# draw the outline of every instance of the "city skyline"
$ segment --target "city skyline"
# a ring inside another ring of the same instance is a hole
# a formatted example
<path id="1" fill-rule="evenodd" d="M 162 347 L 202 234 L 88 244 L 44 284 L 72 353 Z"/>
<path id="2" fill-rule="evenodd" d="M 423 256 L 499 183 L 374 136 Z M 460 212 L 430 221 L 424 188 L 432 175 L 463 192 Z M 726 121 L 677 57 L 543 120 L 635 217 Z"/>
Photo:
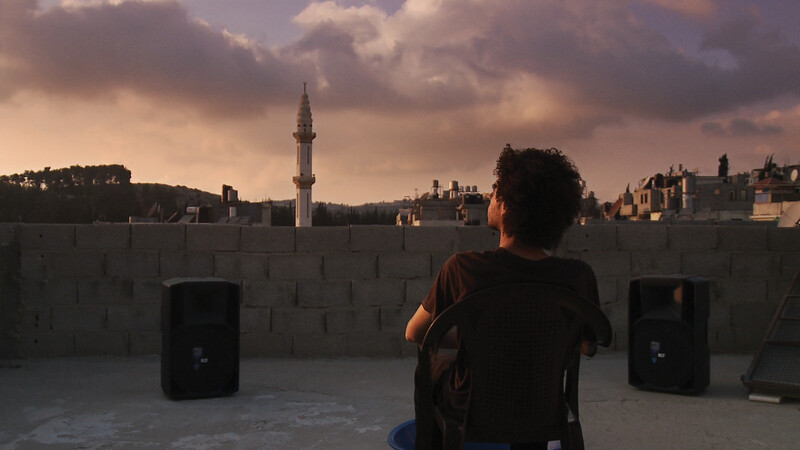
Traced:
<path id="1" fill-rule="evenodd" d="M 296 105 L 307 80 L 315 131 L 315 201 L 351 204 L 396 200 L 429 190 L 432 178 L 490 189 L 495 158 L 507 142 L 514 147 L 558 147 L 571 157 L 596 197 L 608 202 L 641 178 L 681 164 L 704 175 L 716 175 L 719 156 L 727 153 L 732 174 L 758 168 L 771 153 L 779 164 L 800 164 L 800 8 L 790 1 L 693 1 L 631 0 L 622 2 L 456 1 L 397 0 L 318 2 L 232 0 L 224 3 L 210 0 L 158 1 L 11 0 L 0 7 L 0 174 L 74 165 L 123 164 L 133 172 L 133 182 L 182 185 L 217 193 L 222 184 L 234 185 L 243 200 L 288 199 L 294 196 Z"/>

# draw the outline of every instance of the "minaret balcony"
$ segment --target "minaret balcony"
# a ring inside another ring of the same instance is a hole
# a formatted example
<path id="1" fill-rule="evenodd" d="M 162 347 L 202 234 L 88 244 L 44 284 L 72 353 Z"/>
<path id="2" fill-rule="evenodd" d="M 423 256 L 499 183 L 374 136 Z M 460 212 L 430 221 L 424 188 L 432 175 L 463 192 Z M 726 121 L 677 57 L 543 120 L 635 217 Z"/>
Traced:
<path id="1" fill-rule="evenodd" d="M 316 132 L 305 131 L 303 132 L 295 132 L 294 131 L 293 136 L 298 142 L 305 143 L 311 143 L 316 136 Z"/>
<path id="2" fill-rule="evenodd" d="M 294 176 L 292 179 L 295 185 L 299 188 L 310 188 L 315 182 L 315 176 L 313 175 L 310 176 L 306 175 L 301 175 L 299 176 Z"/>

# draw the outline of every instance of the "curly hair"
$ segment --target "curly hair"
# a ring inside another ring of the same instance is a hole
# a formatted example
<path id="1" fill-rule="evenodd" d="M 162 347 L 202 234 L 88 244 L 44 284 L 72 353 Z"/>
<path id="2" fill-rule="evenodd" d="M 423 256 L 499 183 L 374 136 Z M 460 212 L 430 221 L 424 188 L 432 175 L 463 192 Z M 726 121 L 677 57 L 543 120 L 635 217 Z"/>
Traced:
<path id="1" fill-rule="evenodd" d="M 572 161 L 555 148 L 545 149 L 530 148 L 521 150 L 513 149 L 508 144 L 500 154 L 494 173 L 497 177 L 495 194 L 503 203 L 507 210 L 503 217 L 503 231 L 510 236 L 516 236 L 525 244 L 551 250 L 555 248 L 568 228 L 572 225 L 580 212 L 582 192 L 581 177 Z"/>

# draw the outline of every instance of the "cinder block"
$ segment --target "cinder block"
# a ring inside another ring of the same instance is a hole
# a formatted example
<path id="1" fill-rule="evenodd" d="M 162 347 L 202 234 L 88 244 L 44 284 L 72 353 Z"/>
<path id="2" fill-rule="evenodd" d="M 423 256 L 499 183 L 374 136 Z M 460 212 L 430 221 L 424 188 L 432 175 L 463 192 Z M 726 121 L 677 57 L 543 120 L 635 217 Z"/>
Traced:
<path id="1" fill-rule="evenodd" d="M 242 287 L 242 297 L 244 306 L 263 307 L 289 307 L 297 305 L 296 296 L 296 281 L 279 281 L 249 280 L 243 280 Z"/>
<path id="2" fill-rule="evenodd" d="M 180 277 L 210 277 L 214 275 L 214 256 L 213 252 L 199 251 L 167 250 L 159 252 L 160 270 L 160 275 L 165 278 Z"/>
<path id="3" fill-rule="evenodd" d="M 662 224 L 620 224 L 617 228 L 617 245 L 619 249 L 637 251 L 648 251 L 663 250 L 667 248 L 668 242 L 668 237 L 667 226 Z"/>
<path id="4" fill-rule="evenodd" d="M 265 252 L 269 253 L 290 252 L 295 252 L 295 227 L 283 226 L 284 227 L 261 226 L 241 227 L 241 250 L 245 252 Z"/>
<path id="5" fill-rule="evenodd" d="M 82 356 L 108 355 L 121 356 L 127 356 L 130 352 L 129 336 L 127 332 L 122 332 L 107 331 L 103 332 L 79 332 L 75 333 L 75 355 Z"/>
<path id="6" fill-rule="evenodd" d="M 267 255 L 255 253 L 214 253 L 214 276 L 233 279 L 250 279 L 254 280 L 267 278 Z"/>
<path id="7" fill-rule="evenodd" d="M 317 280 L 322 279 L 323 258 L 321 254 L 270 254 L 268 257 L 268 268 L 269 278 L 275 280 Z"/>
<path id="8" fill-rule="evenodd" d="M 608 276 L 630 276 L 631 272 L 631 260 L 630 253 L 626 251 L 589 251 L 581 254 L 580 258 L 591 266 L 597 277 Z"/>
<path id="9" fill-rule="evenodd" d="M 182 250 L 186 248 L 186 225 L 180 224 L 131 224 L 131 248 L 135 250 Z"/>
<path id="10" fill-rule="evenodd" d="M 485 226 L 466 226 L 457 228 L 457 232 L 456 251 L 480 251 L 496 249 L 499 245 L 500 235 L 499 231 L 491 229 Z"/>
<path id="11" fill-rule="evenodd" d="M 283 334 L 294 335 L 325 334 L 325 311 L 321 308 L 274 308 L 272 311 L 272 330 L 274 334 L 285 335 Z"/>
<path id="12" fill-rule="evenodd" d="M 456 242 L 458 234 L 458 227 L 401 227 L 404 231 L 404 250 L 411 252 L 436 252 L 453 253 L 456 248 Z"/>
<path id="13" fill-rule="evenodd" d="M 767 281 L 767 292 L 766 303 L 769 305 L 773 305 L 777 306 L 789 292 L 788 292 L 791 287 L 791 283 L 790 280 L 784 279 L 771 279 Z"/>
<path id="14" fill-rule="evenodd" d="M 113 277 L 132 278 L 140 278 L 155 277 L 159 276 L 159 254 L 155 251 L 148 251 L 140 250 L 136 251 L 118 250 L 108 251 L 107 260 L 106 274 Z"/>
<path id="15" fill-rule="evenodd" d="M 770 253 L 763 251 L 742 253 L 738 252 L 731 254 L 731 276 L 735 278 L 769 278 L 774 277 L 780 273 L 780 256 L 774 253 Z"/>
<path id="16" fill-rule="evenodd" d="M 297 284 L 297 295 L 298 305 L 302 307 L 309 307 L 314 308 L 318 307 L 341 306 L 352 305 L 350 280 L 335 280 L 333 281 L 312 281 L 302 282 Z"/>
<path id="17" fill-rule="evenodd" d="M 75 225 L 61 224 L 21 224 L 19 230 L 20 246 L 21 250 L 44 250 L 49 251 L 70 250 L 75 248 Z"/>
<path id="18" fill-rule="evenodd" d="M 328 334 L 345 334 L 355 332 L 377 332 L 380 328 L 380 308 L 376 307 L 335 307 L 326 309 L 326 329 Z"/>
<path id="19" fill-rule="evenodd" d="M 325 254 L 323 258 L 324 270 L 324 277 L 329 280 L 340 279 L 362 280 L 363 279 L 373 279 L 377 277 L 377 254 L 365 252 L 352 253 L 348 252 L 336 253 Z"/>
<path id="20" fill-rule="evenodd" d="M 253 357 L 277 357 L 284 358 L 292 356 L 292 336 L 249 333 L 240 336 L 240 348 L 241 356 L 246 358 Z"/>
<path id="21" fill-rule="evenodd" d="M 766 280 L 744 280 L 740 278 L 720 278 L 717 283 L 717 302 L 723 305 L 732 305 L 746 303 L 764 303 L 767 299 L 767 284 Z"/>
<path id="22" fill-rule="evenodd" d="M 611 250 L 617 248 L 617 225 L 576 225 L 569 228 L 567 232 L 566 246 L 567 250 L 583 251 L 590 250 Z"/>
<path id="23" fill-rule="evenodd" d="M 9 246 L 13 244 L 19 245 L 19 234 L 20 224 L 12 223 L 0 223 L 0 247 Z"/>
<path id="24" fill-rule="evenodd" d="M 734 328 L 759 328 L 765 331 L 774 315 L 776 310 L 775 306 L 761 302 L 757 303 L 747 303 L 730 305 L 730 325 Z"/>
<path id="25" fill-rule="evenodd" d="M 782 278 L 788 279 L 792 279 L 796 274 L 800 273 L 800 252 L 794 252 L 790 253 L 784 253 L 780 255 L 781 261 L 781 268 L 780 272 Z"/>
<path id="26" fill-rule="evenodd" d="M 718 248 L 718 236 L 717 232 L 719 227 L 714 225 L 670 225 L 668 228 L 668 240 L 669 248 L 680 250 L 691 250 L 714 249 Z"/>
<path id="27" fill-rule="evenodd" d="M 613 303 L 618 301 L 617 291 L 618 277 L 599 277 L 597 280 L 599 299 L 601 304 Z"/>
<path id="28" fill-rule="evenodd" d="M 711 329 L 725 328 L 730 326 L 730 309 L 728 305 L 725 305 L 718 302 L 711 302 L 709 306 L 710 312 L 708 322 L 708 327 Z"/>
<path id="29" fill-rule="evenodd" d="M 425 298 L 433 286 L 434 280 L 433 278 L 421 278 L 417 279 L 405 280 L 405 302 L 417 308 Z"/>
<path id="30" fill-rule="evenodd" d="M 159 305 L 151 304 L 141 304 L 137 305 L 112 305 L 108 306 L 107 311 L 108 322 L 107 323 L 107 329 L 111 331 L 152 332 L 160 331 L 161 319 L 161 313 Z"/>
<path id="31" fill-rule="evenodd" d="M 720 277 L 723 278 L 730 276 L 731 258 L 729 252 L 687 252 L 682 253 L 681 266 L 681 274 L 701 276 L 708 278 Z"/>
<path id="32" fill-rule="evenodd" d="M 411 306 L 401 306 L 397 307 L 393 306 L 382 306 L 380 309 L 380 330 L 384 332 L 395 332 L 402 336 L 404 336 L 406 325 L 417 309 Z"/>
<path id="33" fill-rule="evenodd" d="M 601 310 L 605 313 L 608 318 L 613 330 L 622 329 L 628 329 L 628 301 L 623 302 L 618 302 L 605 304 L 601 305 Z"/>
<path id="34" fill-rule="evenodd" d="M 151 355 L 160 354 L 162 350 L 162 336 L 160 332 L 156 331 L 156 332 L 129 332 L 130 346 L 130 355 L 134 356 Z"/>
<path id="35" fill-rule="evenodd" d="M 293 356 L 300 358 L 318 358 L 323 357 L 327 358 L 346 355 L 347 339 L 346 335 L 336 334 L 325 334 L 323 335 L 297 335 L 293 337 Z"/>
<path id="36" fill-rule="evenodd" d="M 677 251 L 666 250 L 660 251 L 654 251 L 631 251 L 631 277 L 636 277 L 645 275 L 664 274 L 678 274 L 681 270 L 681 253 Z"/>
<path id="37" fill-rule="evenodd" d="M 718 227 L 719 249 L 729 251 L 754 250 L 766 250 L 768 245 L 767 236 L 767 226 L 743 226 L 727 225 Z"/>
<path id="38" fill-rule="evenodd" d="M 59 279 L 42 281 L 30 280 L 23 280 L 21 283 L 21 304 L 30 307 L 41 306 L 60 305 L 77 304 L 78 292 L 77 282 L 73 280 L 67 280 Z"/>
<path id="39" fill-rule="evenodd" d="M 19 312 L 19 320 L 17 324 L 17 330 L 21 336 L 34 336 L 46 332 L 52 331 L 52 309 L 47 306 L 32 306 L 24 305 Z"/>
<path id="40" fill-rule="evenodd" d="M 240 309 L 240 328 L 242 333 L 252 333 L 261 334 L 270 332 L 271 322 L 271 311 L 269 308 L 255 307 L 244 307 Z"/>
<path id="41" fill-rule="evenodd" d="M 23 356 L 32 358 L 41 357 L 49 357 L 72 356 L 75 354 L 75 343 L 74 334 L 70 332 L 60 332 L 46 331 L 32 335 L 23 335 L 20 339 L 20 349 Z"/>
<path id="42" fill-rule="evenodd" d="M 405 284 L 402 280 L 394 279 L 374 279 L 372 280 L 355 280 L 352 282 L 353 304 L 360 306 L 385 305 L 401 305 L 404 301 Z"/>
<path id="43" fill-rule="evenodd" d="M 713 353 L 754 354 L 760 346 L 764 336 L 765 328 L 744 327 L 736 328 L 726 328 L 709 329 L 709 350 Z"/>
<path id="44" fill-rule="evenodd" d="M 78 283 L 78 303 L 83 305 L 96 304 L 124 304 L 131 303 L 133 296 L 133 285 L 131 281 L 127 279 L 105 278 L 101 279 L 81 280 Z"/>
<path id="45" fill-rule="evenodd" d="M 443 253 L 439 252 L 431 254 L 431 274 L 438 274 L 447 261 L 454 255 L 450 253 Z"/>
<path id="46" fill-rule="evenodd" d="M 351 333 L 346 335 L 346 345 L 347 347 L 345 356 L 354 357 L 398 357 L 400 354 L 400 345 L 404 338 L 396 333 L 381 333 Z"/>
<path id="47" fill-rule="evenodd" d="M 133 296 L 132 301 L 136 304 L 160 304 L 162 300 L 162 286 L 160 281 L 150 280 L 133 280 Z"/>
<path id="48" fill-rule="evenodd" d="M 796 251 L 794 252 L 800 251 L 800 227 L 788 228 L 789 227 L 779 228 L 773 228 L 769 227 L 767 232 L 768 234 L 768 246 L 769 250 L 775 250 L 783 252 Z"/>
<path id="49" fill-rule="evenodd" d="M 80 224 L 75 226 L 76 236 L 76 247 L 79 249 L 126 249 L 130 247 L 131 233 L 129 224 Z"/>
<path id="50" fill-rule="evenodd" d="M 390 253 L 381 253 L 378 257 L 378 272 L 380 278 L 427 278 L 431 276 L 431 255 L 426 253 L 392 252 Z"/>
<path id="51" fill-rule="evenodd" d="M 217 251 L 238 251 L 240 247 L 240 231 L 242 227 L 238 225 L 204 224 L 195 224 L 187 226 L 186 231 L 186 246 L 187 250 Z"/>
<path id="52" fill-rule="evenodd" d="M 55 331 L 71 331 L 92 332 L 104 330 L 107 322 L 106 313 L 106 307 L 99 305 L 88 305 L 84 306 L 52 306 L 52 329 Z"/>
<path id="53" fill-rule="evenodd" d="M 370 252 L 379 251 L 383 252 L 392 251 L 399 251 L 403 249 L 403 238 L 404 234 L 403 227 L 387 225 L 352 225 L 350 228 L 350 250 L 358 252 L 365 251 Z"/>
<path id="54" fill-rule="evenodd" d="M 344 252 L 349 251 L 349 247 L 350 231 L 348 227 L 302 227 L 296 229 L 295 233 L 296 237 L 296 248 L 298 253 L 303 252 Z"/>
<path id="55" fill-rule="evenodd" d="M 104 275 L 105 263 L 105 254 L 100 251 L 72 251 L 68 252 L 49 252 L 41 254 L 44 265 L 45 274 L 48 279 L 61 278 L 100 277 Z"/>

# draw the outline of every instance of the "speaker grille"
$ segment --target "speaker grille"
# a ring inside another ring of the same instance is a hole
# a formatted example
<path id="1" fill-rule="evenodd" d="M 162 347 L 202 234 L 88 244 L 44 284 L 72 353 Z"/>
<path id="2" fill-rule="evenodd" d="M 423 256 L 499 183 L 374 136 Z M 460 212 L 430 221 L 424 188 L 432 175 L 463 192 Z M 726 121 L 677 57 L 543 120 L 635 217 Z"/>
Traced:
<path id="1" fill-rule="evenodd" d="M 656 388 L 666 388 L 680 386 L 690 381 L 694 371 L 694 348 L 691 328 L 683 322 L 654 319 L 640 319 L 631 329 L 634 339 L 632 351 L 632 361 L 635 371 L 644 382 Z"/>
<path id="2" fill-rule="evenodd" d="M 182 390 L 195 393 L 210 392 L 215 391 L 231 383 L 236 375 L 235 369 L 236 353 L 235 330 L 228 326 L 220 324 L 206 325 L 186 325 L 172 333 L 171 348 L 172 359 L 171 368 L 173 380 Z"/>

